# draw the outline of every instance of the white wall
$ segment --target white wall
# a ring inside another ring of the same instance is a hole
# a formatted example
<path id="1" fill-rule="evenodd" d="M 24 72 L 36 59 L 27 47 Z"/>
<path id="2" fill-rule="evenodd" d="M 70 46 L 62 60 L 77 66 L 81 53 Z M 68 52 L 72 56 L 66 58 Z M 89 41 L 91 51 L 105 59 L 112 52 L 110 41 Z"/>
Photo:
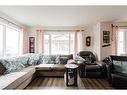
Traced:
<path id="1" fill-rule="evenodd" d="M 112 22 L 101 22 L 101 29 L 100 27 L 101 34 L 101 54 L 100 59 L 102 60 L 106 57 L 107 57 L 112 54 L 112 48 L 111 35 L 112 29 L 111 31 L 111 26 Z M 107 45 L 103 43 L 103 32 L 104 30 L 109 31 L 110 31 L 110 44 L 109 42 L 110 46 L 104 47 L 102 47 L 102 45 Z"/>
<path id="2" fill-rule="evenodd" d="M 86 51 L 93 51 L 94 41 L 93 27 L 92 25 L 88 25 L 87 24 L 86 29 L 83 33 L 83 47 L 85 48 L 82 48 Z M 90 46 L 86 46 L 86 37 L 89 36 L 91 37 L 91 45 Z"/>
<path id="3" fill-rule="evenodd" d="M 100 22 L 94 25 L 94 27 L 93 32 L 94 30 L 94 48 L 93 46 L 94 51 L 97 55 L 98 56 L 98 60 L 102 60 L 106 57 L 107 57 L 112 54 L 112 49 L 111 45 L 112 47 L 111 43 L 112 45 L 111 38 L 111 30 L 112 32 L 111 27 L 112 22 Z M 109 42 L 110 46 L 102 47 L 103 45 L 107 45 L 107 42 L 106 44 L 104 43 L 103 42 L 103 32 L 104 30 L 109 31 L 110 31 L 110 44 Z"/>
<path id="4" fill-rule="evenodd" d="M 93 26 L 93 31 L 94 37 L 93 35 L 94 39 L 93 37 L 94 41 L 93 46 L 93 51 L 97 56 L 99 61 L 100 59 L 101 61 L 101 50 L 100 52 L 101 48 L 101 41 L 100 43 L 101 38 L 100 35 L 101 37 L 100 32 L 101 32 L 100 29 L 100 23 L 98 23 Z"/>

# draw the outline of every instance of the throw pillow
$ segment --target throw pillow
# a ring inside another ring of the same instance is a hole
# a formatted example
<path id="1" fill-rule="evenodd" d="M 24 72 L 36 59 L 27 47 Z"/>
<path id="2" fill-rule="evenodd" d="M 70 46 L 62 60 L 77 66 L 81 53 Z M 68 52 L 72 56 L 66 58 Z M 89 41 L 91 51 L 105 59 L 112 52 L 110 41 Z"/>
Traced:
<path id="1" fill-rule="evenodd" d="M 39 54 L 29 54 L 28 57 L 29 57 L 28 64 L 30 66 L 34 65 L 38 65 L 39 63 L 38 64 L 39 58 Z"/>
<path id="2" fill-rule="evenodd" d="M 53 55 L 44 55 L 43 58 L 43 64 L 55 64 L 55 61 L 53 57 L 51 56 Z"/>
<path id="3" fill-rule="evenodd" d="M 60 63 L 60 56 L 58 55 L 55 60 L 55 63 L 58 64 Z"/>
<path id="4" fill-rule="evenodd" d="M 8 58 L 6 59 L 2 59 L 0 62 L 1 64 L 2 62 L 2 64 L 6 69 L 5 73 L 4 71 L 5 74 L 13 72 L 20 70 L 25 67 L 20 61 L 15 58 Z"/>
<path id="5" fill-rule="evenodd" d="M 39 57 L 38 64 L 42 64 L 43 62 L 43 55 L 41 54 L 39 54 Z"/>
<path id="6" fill-rule="evenodd" d="M 30 66 L 28 64 L 28 58 L 29 60 L 28 56 L 26 56 L 22 55 L 24 56 L 20 56 L 14 59 L 18 60 L 17 61 L 17 62 L 22 64 L 26 67 Z"/>
<path id="7" fill-rule="evenodd" d="M 6 68 L 2 65 L 4 64 L 0 63 L 0 75 L 3 75 L 6 70 Z"/>
<path id="8" fill-rule="evenodd" d="M 59 64 L 67 64 L 68 58 L 66 57 L 61 57 L 59 58 L 60 60 Z"/>

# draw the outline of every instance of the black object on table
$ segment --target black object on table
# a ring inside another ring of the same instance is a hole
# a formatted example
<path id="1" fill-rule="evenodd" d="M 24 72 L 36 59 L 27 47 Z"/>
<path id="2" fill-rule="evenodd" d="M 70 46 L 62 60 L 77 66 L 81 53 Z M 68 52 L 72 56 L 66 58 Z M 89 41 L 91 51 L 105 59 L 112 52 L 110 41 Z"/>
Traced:
<path id="1" fill-rule="evenodd" d="M 77 70 L 78 66 L 74 64 L 67 64 L 66 66 L 65 64 L 66 72 L 66 86 L 77 86 Z"/>

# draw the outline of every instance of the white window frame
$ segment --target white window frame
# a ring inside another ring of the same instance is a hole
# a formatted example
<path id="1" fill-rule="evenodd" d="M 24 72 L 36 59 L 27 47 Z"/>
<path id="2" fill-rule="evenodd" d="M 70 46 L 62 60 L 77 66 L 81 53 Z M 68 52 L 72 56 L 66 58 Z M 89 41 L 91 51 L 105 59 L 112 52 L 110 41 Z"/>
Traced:
<path id="1" fill-rule="evenodd" d="M 3 57 L 4 53 L 4 44 L 5 44 L 3 40 L 2 45 L 3 45 L 2 50 L 2 54 L 1 54 Z M 1 26 L 3 26 L 3 32 L 2 30 L 3 34 L 2 32 L 3 36 L 2 34 L 4 40 L 4 25 L 3 25 L 0 23 Z"/>
<path id="2" fill-rule="evenodd" d="M 4 26 L 3 27 L 3 44 L 2 49 L 3 53 L 2 51 L 2 57 L 6 57 L 6 32 L 7 34 L 6 29 L 7 27 L 17 31 L 18 33 L 19 38 L 18 39 L 18 56 L 20 53 L 20 29 L 18 29 L 16 28 L 1 22 L 0 21 L 0 25 Z"/>

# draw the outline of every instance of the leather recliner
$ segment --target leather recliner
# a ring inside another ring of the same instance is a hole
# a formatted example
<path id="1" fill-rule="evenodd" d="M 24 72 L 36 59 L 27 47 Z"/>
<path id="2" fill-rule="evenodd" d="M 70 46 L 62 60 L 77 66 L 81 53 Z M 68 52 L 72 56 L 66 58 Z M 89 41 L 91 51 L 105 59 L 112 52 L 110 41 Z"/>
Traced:
<path id="1" fill-rule="evenodd" d="M 102 73 L 103 66 L 102 62 L 97 61 L 97 59 L 94 54 L 90 51 L 80 51 L 78 54 L 78 56 L 83 57 L 81 58 L 85 59 L 85 64 L 83 69 L 81 73 L 82 73 L 81 76 L 82 77 L 100 77 Z"/>

